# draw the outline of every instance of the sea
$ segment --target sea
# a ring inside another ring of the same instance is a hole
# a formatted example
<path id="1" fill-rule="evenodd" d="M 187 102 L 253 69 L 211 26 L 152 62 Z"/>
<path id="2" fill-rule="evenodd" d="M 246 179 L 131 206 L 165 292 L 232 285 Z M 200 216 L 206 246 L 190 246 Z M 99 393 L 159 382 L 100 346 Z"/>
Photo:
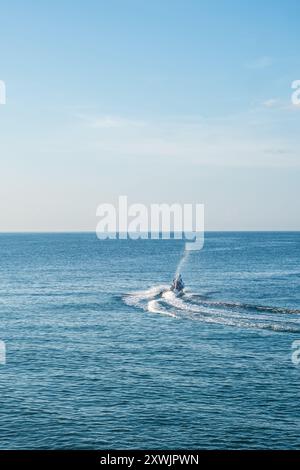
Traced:
<path id="1" fill-rule="evenodd" d="M 184 240 L 98 240 L 94 233 L 24 233 L 0 235 L 0 339 L 6 347 L 6 360 L 0 366 L 0 449 L 298 449 L 300 445 L 300 366 L 294 351 L 300 348 L 300 232 L 206 232 L 203 250 L 186 253 Z M 169 288 L 179 265 L 186 289 L 179 298 Z"/>

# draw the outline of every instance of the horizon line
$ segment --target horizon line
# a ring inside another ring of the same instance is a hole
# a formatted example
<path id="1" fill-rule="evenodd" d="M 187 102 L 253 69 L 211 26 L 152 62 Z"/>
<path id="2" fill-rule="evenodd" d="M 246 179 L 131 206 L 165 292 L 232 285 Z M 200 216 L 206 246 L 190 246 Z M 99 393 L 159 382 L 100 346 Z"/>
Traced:
<path id="1" fill-rule="evenodd" d="M 19 231 L 21 230 L 15 231 L 0 231 L 0 235 L 11 234 L 93 234 L 97 235 L 96 231 L 88 230 L 29 230 Z M 222 233 L 300 233 L 300 228 L 295 230 L 281 229 L 270 229 L 266 230 L 260 229 L 254 229 L 247 230 L 245 229 L 227 230 L 221 229 L 223 230 L 205 230 L 204 233 L 217 233 L 215 232 Z M 124 234 L 127 232 L 116 232 L 117 235 Z M 170 233 L 168 232 L 155 232 L 160 234 L 165 233 Z M 171 232 L 171 234 L 180 233 L 182 232 Z M 143 234 L 148 232 L 142 232 Z M 149 231 L 148 234 L 152 234 Z"/>

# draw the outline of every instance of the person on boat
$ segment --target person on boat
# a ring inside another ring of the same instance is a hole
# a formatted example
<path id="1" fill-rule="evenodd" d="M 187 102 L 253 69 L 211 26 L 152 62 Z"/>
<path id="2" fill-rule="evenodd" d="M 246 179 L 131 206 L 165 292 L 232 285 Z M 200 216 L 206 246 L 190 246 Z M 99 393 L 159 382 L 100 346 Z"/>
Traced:
<path id="1" fill-rule="evenodd" d="M 170 289 L 179 291 L 183 290 L 184 286 L 184 283 L 181 274 L 178 274 L 173 280 L 172 288 Z"/>

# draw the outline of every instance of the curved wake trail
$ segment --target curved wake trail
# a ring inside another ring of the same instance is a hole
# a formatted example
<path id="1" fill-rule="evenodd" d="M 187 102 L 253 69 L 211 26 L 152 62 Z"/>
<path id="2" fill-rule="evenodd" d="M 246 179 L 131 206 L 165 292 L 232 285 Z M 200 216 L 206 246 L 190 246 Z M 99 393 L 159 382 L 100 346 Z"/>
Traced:
<path id="1" fill-rule="evenodd" d="M 178 297 L 165 285 L 159 285 L 143 291 L 135 292 L 126 295 L 123 299 L 127 305 L 149 312 L 168 316 L 176 318 L 183 318 L 204 322 L 243 328 L 262 329 L 281 332 L 291 332 L 300 333 L 300 310 L 294 309 L 287 309 L 280 307 L 258 306 L 245 303 L 224 301 L 211 300 L 194 293 L 185 293 L 182 297 Z"/>

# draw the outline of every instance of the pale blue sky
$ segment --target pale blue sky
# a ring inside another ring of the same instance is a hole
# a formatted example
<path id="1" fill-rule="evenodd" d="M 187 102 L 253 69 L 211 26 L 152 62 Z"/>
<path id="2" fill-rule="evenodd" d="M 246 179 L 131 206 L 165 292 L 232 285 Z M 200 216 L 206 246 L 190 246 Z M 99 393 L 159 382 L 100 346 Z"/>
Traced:
<path id="1" fill-rule="evenodd" d="M 95 208 L 102 202 L 115 202 L 119 194 L 127 194 L 130 202 L 196 202 L 205 204 L 207 230 L 300 230 L 299 210 L 300 188 L 300 153 L 299 149 L 300 109 L 291 105 L 291 82 L 300 78 L 299 27 L 300 4 L 298 0 L 279 1 L 271 0 L 167 1 L 117 0 L 103 1 L 12 1 L 1 2 L 0 57 L 0 79 L 6 82 L 8 104 L 0 106 L 0 152 L 1 170 L 0 199 L 0 231 L 45 230 L 94 230 L 96 225 Z"/>

